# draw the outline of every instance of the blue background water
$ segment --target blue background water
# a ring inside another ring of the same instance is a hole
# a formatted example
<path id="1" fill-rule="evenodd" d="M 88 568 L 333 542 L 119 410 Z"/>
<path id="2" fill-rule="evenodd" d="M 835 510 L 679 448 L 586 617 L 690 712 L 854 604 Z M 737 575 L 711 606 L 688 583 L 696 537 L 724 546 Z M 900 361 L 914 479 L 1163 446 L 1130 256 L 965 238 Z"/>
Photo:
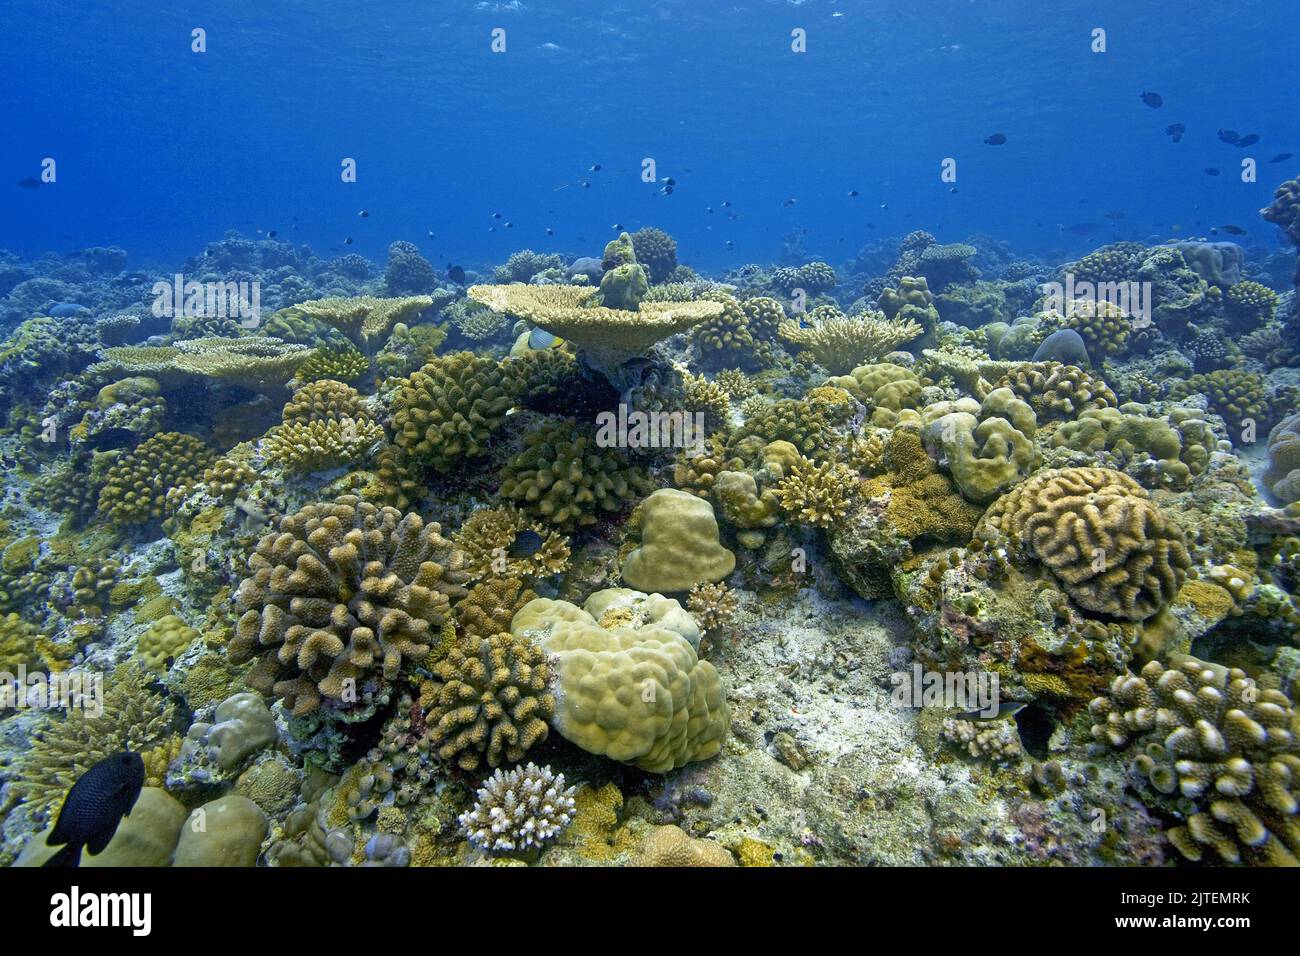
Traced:
<path id="1" fill-rule="evenodd" d="M 1110 239 L 1206 233 L 1211 225 L 1236 222 L 1269 247 L 1275 235 L 1255 214 L 1300 161 L 1267 164 L 1279 152 L 1300 152 L 1295 94 L 1300 76 L 1295 0 L 994 2 L 810 0 L 804 2 L 525 0 L 521 3 L 347 2 L 88 3 L 83 0 L 9 0 L 1 36 L 0 245 L 32 254 L 96 244 L 121 244 L 136 263 L 174 263 L 231 229 L 308 242 L 322 255 L 355 250 L 379 260 L 392 239 L 412 239 L 433 261 L 498 262 L 518 247 L 592 254 L 620 226 L 658 225 L 678 238 L 681 259 L 709 269 L 778 257 L 782 235 L 805 228 L 809 250 L 837 263 L 874 238 L 924 227 L 949 242 L 979 231 L 1009 240 L 1024 252 L 1077 251 Z M 640 181 L 640 161 L 648 155 L 679 184 L 671 197 Z M 46 155 L 58 159 L 58 186 L 18 189 Z M 1219 127 L 1260 134 L 1259 146 L 1244 151 L 1217 140 Z M 1245 154 L 1260 160 L 1259 183 L 1242 184 L 1238 165 Z M 945 156 L 958 159 L 957 194 L 938 177 Z M 345 155 L 358 159 L 359 183 L 342 184 L 338 166 Z M 1108 30 L 1108 53 L 1090 53 L 1090 29 Z M 190 53 L 190 30 L 207 29 L 208 53 Z M 790 30 L 807 30 L 808 53 L 792 54 Z M 494 27 L 506 29 L 507 53 L 488 49 Z M 1094 235 L 1075 235 L 1059 227 L 1088 222 L 1102 227 Z M 1188 127 L 1179 145 L 1163 133 L 1175 121 Z M 1163 109 L 1142 105 L 1143 90 L 1159 91 Z M 981 143 L 996 130 L 1009 137 L 1002 148 Z"/>

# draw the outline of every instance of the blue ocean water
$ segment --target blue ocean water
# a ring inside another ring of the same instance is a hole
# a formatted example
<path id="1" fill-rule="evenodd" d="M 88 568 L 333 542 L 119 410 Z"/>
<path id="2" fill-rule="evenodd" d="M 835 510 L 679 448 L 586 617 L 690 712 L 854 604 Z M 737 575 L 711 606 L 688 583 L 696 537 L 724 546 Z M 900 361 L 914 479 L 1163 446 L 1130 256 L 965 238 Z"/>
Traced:
<path id="1" fill-rule="evenodd" d="M 378 260 L 393 239 L 413 240 L 433 262 L 499 262 L 517 248 L 592 254 L 622 226 L 658 225 L 677 237 L 682 260 L 709 269 L 777 258 L 783 236 L 804 229 L 808 252 L 836 263 L 875 238 L 922 228 L 949 242 L 979 231 L 1011 242 L 1020 254 L 1077 253 L 1105 241 L 1207 234 L 1211 225 L 1238 224 L 1249 231 L 1241 242 L 1273 246 L 1273 233 L 1255 215 L 1288 165 L 1266 166 L 1275 154 L 1300 151 L 1294 95 L 1300 71 L 1293 49 L 1295 6 L 1282 0 L 1190 5 L 1180 0 L 1145 2 L 852 2 L 514 0 L 476 3 L 176 3 L 14 0 L 0 42 L 4 190 L 0 190 L 0 245 L 27 255 L 113 243 L 128 249 L 133 266 L 172 263 L 231 229 L 309 243 L 321 255 L 353 250 Z M 57 160 L 58 188 L 15 189 L 48 156 Z M 669 196 L 639 176 L 646 156 L 678 184 Z M 1220 127 L 1261 137 L 1249 151 L 1219 141 Z M 1239 163 L 1249 154 L 1267 171 L 1242 183 Z M 944 158 L 957 160 L 956 192 L 939 177 Z M 357 161 L 356 183 L 339 179 L 345 156 Z M 206 53 L 190 51 L 194 28 L 206 30 Z M 806 31 L 806 53 L 792 52 L 793 30 Z M 1095 28 L 1105 30 L 1106 52 L 1092 52 Z M 1174 122 L 1187 128 L 1179 144 L 1163 132 Z M 1144 90 L 1161 94 L 1162 108 L 1143 105 Z M 491 50 L 496 29 L 505 30 L 505 52 Z M 1008 137 L 1002 147 L 983 144 L 996 131 Z"/>

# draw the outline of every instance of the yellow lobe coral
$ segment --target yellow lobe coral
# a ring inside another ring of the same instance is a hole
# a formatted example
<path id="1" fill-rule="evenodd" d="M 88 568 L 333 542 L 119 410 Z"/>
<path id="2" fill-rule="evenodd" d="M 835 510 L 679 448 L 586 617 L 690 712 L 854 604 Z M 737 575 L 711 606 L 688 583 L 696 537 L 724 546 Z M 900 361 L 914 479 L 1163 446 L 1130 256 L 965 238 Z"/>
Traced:
<path id="1" fill-rule="evenodd" d="M 718 582 L 735 570 L 735 555 L 720 544 L 718 527 L 711 504 L 705 499 L 674 489 L 661 489 L 648 496 L 637 509 L 641 523 L 641 544 L 628 557 L 623 566 L 623 579 L 635 588 L 645 591 L 670 592 L 686 591 L 698 584 Z"/>
<path id="2" fill-rule="evenodd" d="M 582 609 L 568 602 L 539 599 L 530 602 L 514 616 L 511 633 L 528 637 L 556 659 L 554 728 L 564 737 L 584 750 L 632 764 L 656 774 L 717 755 L 728 731 L 730 716 L 721 681 L 712 664 L 697 659 L 698 627 L 677 601 L 618 588 L 594 593 Z"/>

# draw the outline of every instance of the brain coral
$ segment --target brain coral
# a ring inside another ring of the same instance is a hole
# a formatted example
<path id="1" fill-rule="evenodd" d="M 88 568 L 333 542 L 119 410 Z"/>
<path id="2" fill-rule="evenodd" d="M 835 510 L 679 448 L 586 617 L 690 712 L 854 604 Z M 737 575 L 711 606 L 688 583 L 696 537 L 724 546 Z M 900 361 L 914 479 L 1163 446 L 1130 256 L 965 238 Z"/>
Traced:
<path id="1" fill-rule="evenodd" d="M 430 742 L 441 759 L 454 762 L 464 770 L 475 770 L 483 759 L 492 767 L 520 760 L 527 750 L 548 737 L 547 721 L 554 715 L 555 701 L 549 690 L 551 671 L 545 653 L 525 638 L 505 633 L 482 637 L 470 633 L 457 638 L 430 670 L 433 676 L 422 685 L 420 703 L 425 709 Z"/>
<path id="2" fill-rule="evenodd" d="M 402 382 L 392 401 L 394 440 L 414 460 L 427 462 L 438 471 L 446 471 L 464 459 L 484 454 L 488 440 L 504 422 L 514 400 L 503 386 L 496 360 L 466 351 L 437 358 Z"/>
<path id="3" fill-rule="evenodd" d="M 1033 410 L 1006 388 L 994 389 L 979 406 L 971 399 L 937 403 L 926 408 L 921 415 L 924 425 L 922 433 L 927 450 L 949 471 L 963 496 L 972 501 L 987 502 L 1030 473 L 1040 464 L 1040 455 L 1034 441 L 1036 422 Z"/>
<path id="4" fill-rule="evenodd" d="M 1268 444 L 1269 467 L 1262 477 L 1264 483 L 1283 504 L 1300 501 L 1300 413 L 1296 413 L 1280 422 L 1270 433 Z"/>
<path id="5" fill-rule="evenodd" d="M 1127 675 L 1115 678 L 1107 696 L 1095 698 L 1090 705 L 1093 739 L 1115 748 L 1138 748 L 1135 766 L 1158 793 L 1191 800 L 1194 810 L 1183 825 L 1168 830 L 1169 841 L 1189 860 L 1200 861 L 1209 851 L 1228 864 L 1297 865 L 1300 852 L 1300 790 L 1300 722 L 1288 698 L 1276 690 L 1260 689 L 1241 669 L 1222 670 L 1188 657 L 1178 668 L 1167 668 L 1158 661 L 1147 663 L 1139 676 Z"/>
<path id="6" fill-rule="evenodd" d="M 593 593 L 582 609 L 565 601 L 534 599 L 516 614 L 511 627 L 513 634 L 528 636 L 557 658 L 554 727 L 561 735 L 584 750 L 629 763 L 649 772 L 660 773 L 717 755 L 728 729 L 730 716 L 721 681 L 711 663 L 697 659 L 698 628 L 678 603 L 660 596 L 615 589 Z"/>
<path id="7" fill-rule="evenodd" d="M 1113 407 L 1118 403 L 1115 394 L 1100 377 L 1075 366 L 1050 361 L 1026 363 L 1011 370 L 997 383 L 996 387 L 1008 387 L 1032 406 L 1037 415 L 1044 419 L 1071 419 L 1088 409 Z"/>
<path id="8" fill-rule="evenodd" d="M 992 505 L 976 529 L 975 538 L 991 542 L 1001 538 L 1012 551 L 1037 559 L 1047 568 L 1079 607 L 1100 615 L 1137 621 L 1153 616 L 1177 594 L 1191 564 L 1182 534 L 1169 523 L 1144 489 L 1125 474 L 1110 469 L 1085 467 L 1047 470 L 1030 477 Z"/>
<path id="9" fill-rule="evenodd" d="M 239 585 L 234 606 L 239 617 L 228 651 L 233 662 L 259 659 L 246 681 L 253 688 L 282 698 L 296 715 L 310 713 L 324 700 L 343 711 L 396 678 L 404 661 L 424 662 L 434 630 L 449 618 L 449 601 L 466 595 L 460 555 L 440 533 L 440 526 L 391 508 L 378 508 L 349 495 L 331 503 L 310 505 L 281 519 L 277 530 L 261 538 L 248 562 L 252 574 Z"/>

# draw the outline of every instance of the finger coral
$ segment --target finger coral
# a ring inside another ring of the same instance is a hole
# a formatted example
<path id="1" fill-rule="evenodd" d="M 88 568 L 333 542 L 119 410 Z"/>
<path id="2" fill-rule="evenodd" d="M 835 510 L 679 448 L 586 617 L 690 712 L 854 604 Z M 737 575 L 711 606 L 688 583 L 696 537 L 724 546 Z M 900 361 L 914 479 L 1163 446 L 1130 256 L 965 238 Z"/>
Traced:
<path id="1" fill-rule="evenodd" d="M 514 400 L 505 387 L 496 361 L 467 351 L 437 358 L 401 382 L 392 401 L 394 441 L 411 459 L 426 463 L 438 471 L 446 471 L 465 459 L 483 455 L 488 441 L 504 423 Z"/>
<path id="2" fill-rule="evenodd" d="M 241 583 L 235 595 L 236 627 L 227 652 L 235 664 L 256 658 L 257 663 L 246 679 L 250 687 L 279 698 L 297 715 L 308 714 L 324 704 L 345 712 L 394 681 L 404 663 L 423 663 L 436 630 L 450 615 L 450 601 L 465 596 L 461 556 L 441 534 L 440 526 L 391 508 L 378 508 L 351 495 L 329 504 L 312 504 L 280 520 L 277 530 L 262 537 L 248 561 L 252 574 Z"/>
<path id="3" fill-rule="evenodd" d="M 1275 690 L 1260 688 L 1242 670 L 1211 667 L 1191 657 L 1176 668 L 1151 660 L 1138 675 L 1115 677 L 1108 694 L 1091 701 L 1092 736 L 1099 743 L 1136 753 L 1134 767 L 1158 794 L 1190 800 L 1194 808 L 1182 824 L 1166 831 L 1170 841 L 1189 861 L 1200 861 L 1208 856 L 1229 864 L 1298 865 L 1300 853 L 1300 721 L 1289 698 Z"/>
<path id="4" fill-rule="evenodd" d="M 139 524 L 163 518 L 165 512 L 168 490 L 191 486 L 199 482 L 215 456 L 202 440 L 184 433 L 166 432 L 151 437 L 123 456 L 110 469 L 98 499 L 98 511 L 118 524 Z"/>

